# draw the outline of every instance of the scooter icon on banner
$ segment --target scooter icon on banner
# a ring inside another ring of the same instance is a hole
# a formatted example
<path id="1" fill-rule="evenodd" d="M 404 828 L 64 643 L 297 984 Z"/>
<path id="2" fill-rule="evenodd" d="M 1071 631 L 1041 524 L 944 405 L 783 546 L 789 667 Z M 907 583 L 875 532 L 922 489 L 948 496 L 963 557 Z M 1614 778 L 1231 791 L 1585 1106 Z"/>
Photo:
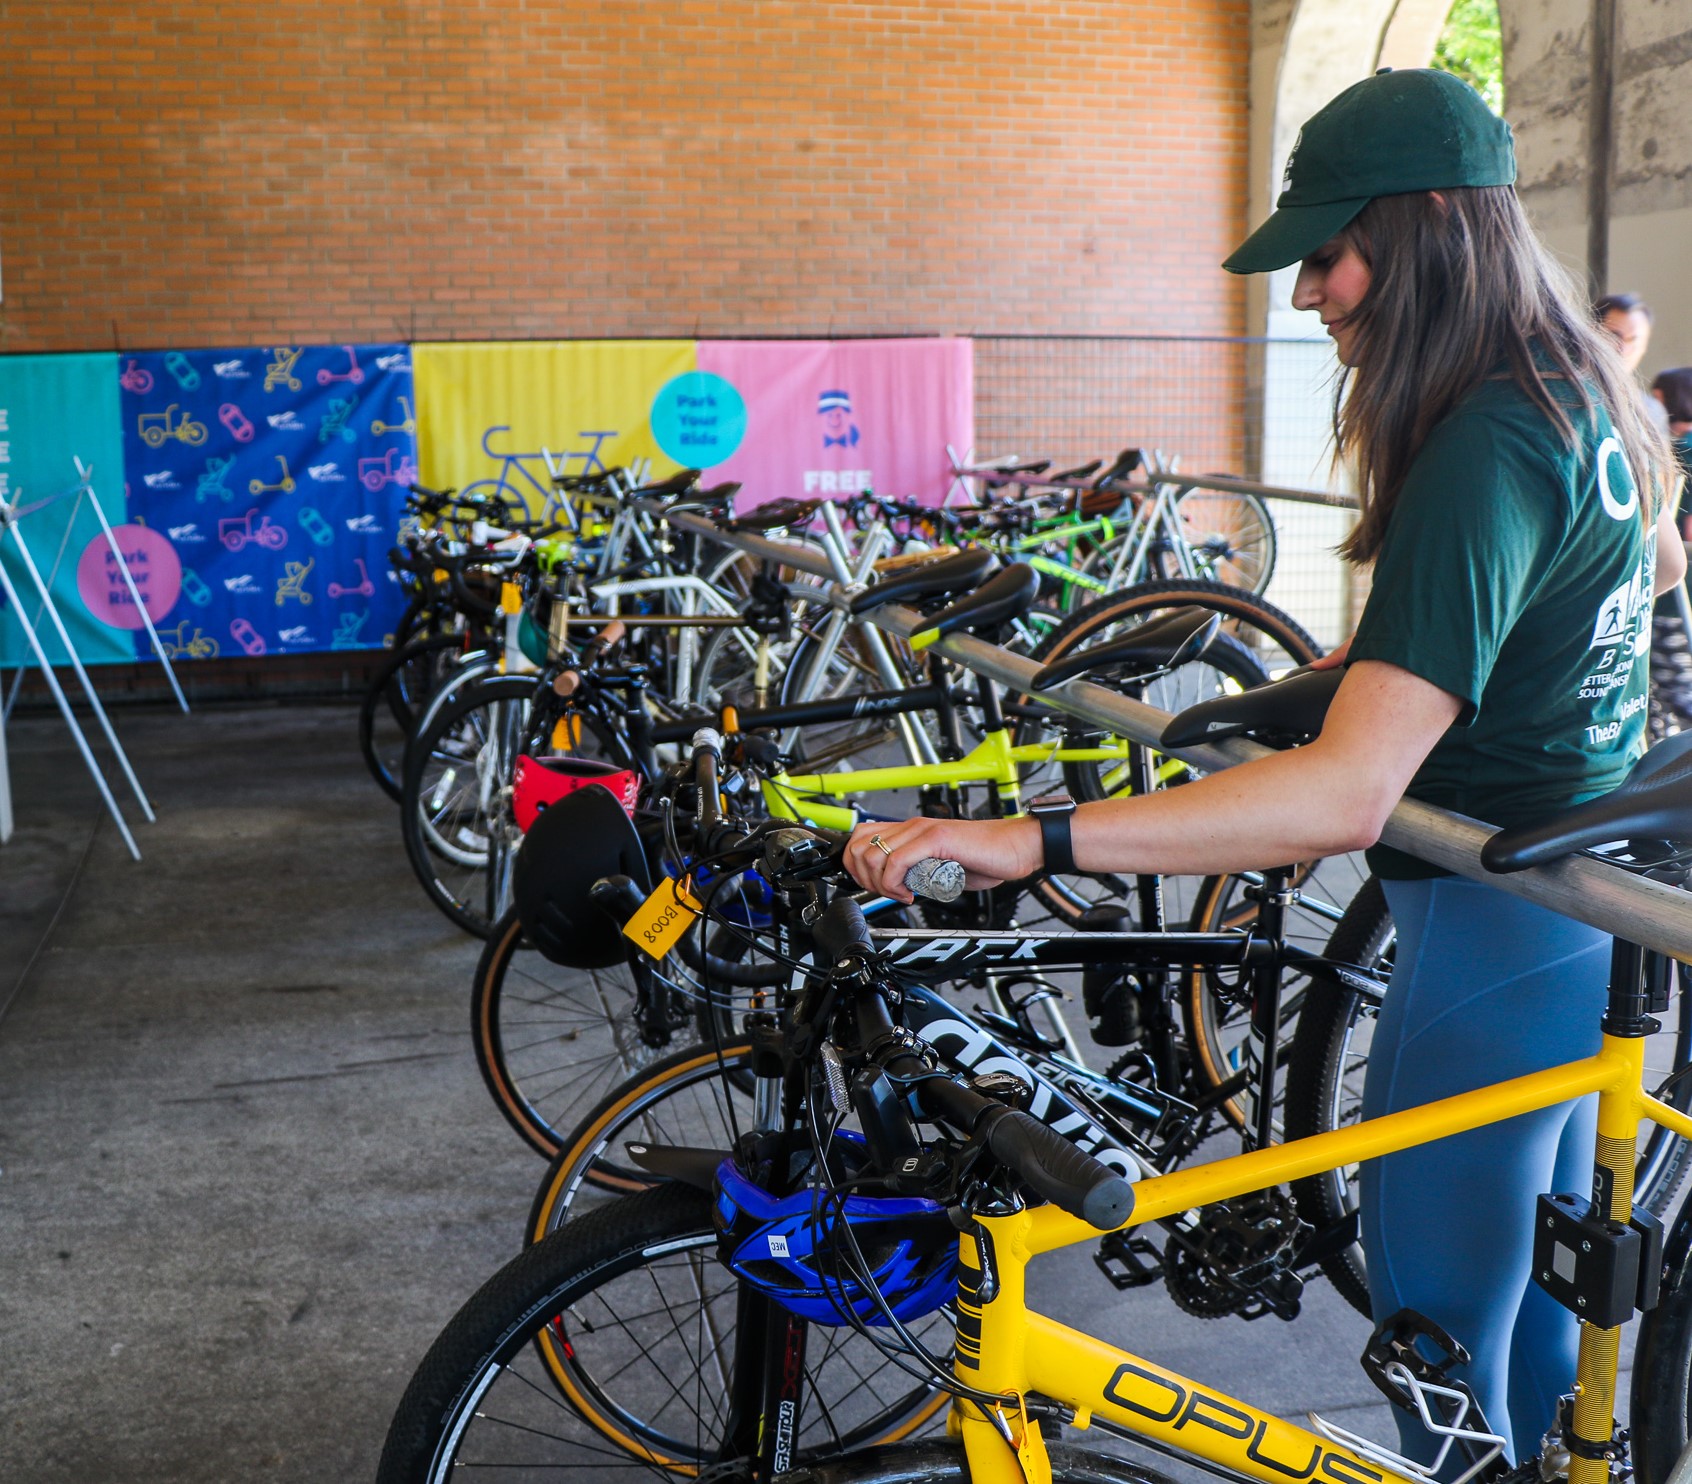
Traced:
<path id="1" fill-rule="evenodd" d="M 373 436 L 381 436 L 391 432 L 410 436 L 416 433 L 416 424 L 413 410 L 407 397 L 400 395 L 398 399 L 406 415 L 404 422 L 397 425 L 385 423 L 379 419 L 372 421 L 371 432 Z"/>
<path id="2" fill-rule="evenodd" d="M 295 489 L 295 482 L 292 477 L 285 457 L 279 454 L 274 456 L 281 467 L 281 481 L 276 484 L 267 484 L 256 478 L 249 481 L 249 491 L 253 496 L 269 492 L 290 493 Z"/>
<path id="3" fill-rule="evenodd" d="M 270 521 L 269 516 L 263 516 L 255 528 L 253 518 L 261 514 L 255 506 L 241 518 L 223 519 L 219 521 L 219 538 L 230 552 L 238 552 L 250 543 L 274 550 L 282 549 L 287 543 L 287 533 L 283 527 Z"/>
<path id="4" fill-rule="evenodd" d="M 417 468 L 408 455 L 401 455 L 397 468 L 394 463 L 396 455 L 400 455 L 400 450 L 391 448 L 380 458 L 361 458 L 358 462 L 358 476 L 367 489 L 373 492 L 381 490 L 388 483 L 406 486 L 416 482 L 418 475 Z"/>
<path id="5" fill-rule="evenodd" d="M 332 598 L 347 596 L 371 597 L 375 593 L 374 584 L 369 575 L 363 558 L 355 558 L 355 564 L 359 569 L 361 581 L 356 585 L 344 585 L 332 580 L 327 587 L 328 595 Z"/>
<path id="6" fill-rule="evenodd" d="M 357 363 L 354 347 L 350 345 L 344 345 L 340 348 L 347 353 L 350 369 L 344 373 L 331 372 L 328 368 L 322 368 L 316 373 L 319 385 L 326 386 L 336 381 L 347 381 L 354 385 L 362 384 L 364 380 L 364 373 Z"/>
<path id="7" fill-rule="evenodd" d="M 314 597 L 304 589 L 304 581 L 315 566 L 315 557 L 303 563 L 291 560 L 285 564 L 283 577 L 278 581 L 275 596 L 276 605 L 281 607 L 288 598 L 296 598 L 304 605 L 310 605 Z M 330 584 L 330 596 L 336 596 L 335 585 Z"/>
<path id="8" fill-rule="evenodd" d="M 120 386 L 125 390 L 138 395 L 145 394 L 153 388 L 154 378 L 151 372 L 138 366 L 136 361 L 131 357 L 126 368 L 119 378 Z"/>

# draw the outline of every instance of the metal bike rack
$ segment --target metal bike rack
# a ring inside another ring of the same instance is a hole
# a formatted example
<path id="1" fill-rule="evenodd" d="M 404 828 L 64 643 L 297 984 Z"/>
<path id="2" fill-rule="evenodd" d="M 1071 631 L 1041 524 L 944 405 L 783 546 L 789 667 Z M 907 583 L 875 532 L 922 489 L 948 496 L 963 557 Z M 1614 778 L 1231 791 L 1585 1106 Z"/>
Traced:
<path id="1" fill-rule="evenodd" d="M 1414 800 L 1398 804 L 1381 835 L 1382 842 L 1445 868 L 1672 957 L 1692 962 L 1692 896 L 1582 855 L 1510 875 L 1493 875 L 1482 867 L 1478 852 L 1495 827 Z M 1140 743 L 1156 746 L 1170 714 L 1080 679 L 1041 693 L 1044 702 L 1092 724 L 1109 728 Z M 1026 692 L 1040 665 L 968 635 L 950 635 L 933 647 L 965 668 Z M 740 532 L 724 532 L 703 518 L 678 512 L 665 518 L 673 525 L 761 557 L 825 577 L 833 575 L 824 561 L 809 548 Z M 1210 773 L 1270 754 L 1270 750 L 1241 739 L 1174 751 L 1174 756 Z M 868 622 L 906 638 L 922 617 L 908 607 L 890 604 L 866 614 Z M 849 595 L 833 591 L 827 600 L 844 608 Z M 1223 480 L 1183 481 L 1223 488 Z M 664 517 L 661 504 L 645 501 L 656 516 Z M 1271 487 L 1250 485 L 1246 492 L 1271 493 Z M 1228 487 L 1249 482 L 1226 481 Z"/>
<path id="2" fill-rule="evenodd" d="M 20 521 L 25 516 L 73 495 L 93 494 L 87 471 L 78 463 L 83 479 L 79 484 L 26 506 L 0 501 L 0 546 L 10 534 L 40 600 L 36 616 L 47 615 L 145 818 L 151 823 L 156 817 L 95 690 L 25 538 Z M 46 654 L 36 623 L 25 613 L 19 592 L 0 562 L 0 588 L 24 632 L 27 641 L 88 770 L 132 857 L 139 862 L 142 856 Z M 150 632 L 153 628 L 104 514 L 94 496 L 101 523 Z M 0 823 L 10 825 L 9 783 L 5 784 L 5 813 Z M 0 831 L 2 841 L 7 831 Z"/>

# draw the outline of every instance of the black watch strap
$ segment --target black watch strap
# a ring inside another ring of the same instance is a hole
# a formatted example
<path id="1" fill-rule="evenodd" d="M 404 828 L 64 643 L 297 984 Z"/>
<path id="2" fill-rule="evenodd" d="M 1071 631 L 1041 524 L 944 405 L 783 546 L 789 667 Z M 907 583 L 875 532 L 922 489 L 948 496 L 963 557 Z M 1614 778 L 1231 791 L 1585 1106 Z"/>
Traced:
<path id="1" fill-rule="evenodd" d="M 1075 802 L 1068 795 L 1047 795 L 1031 802 L 1029 812 L 1037 821 L 1041 832 L 1043 869 L 1050 874 L 1073 874 L 1076 870 L 1072 847 L 1071 818 L 1076 807 Z"/>

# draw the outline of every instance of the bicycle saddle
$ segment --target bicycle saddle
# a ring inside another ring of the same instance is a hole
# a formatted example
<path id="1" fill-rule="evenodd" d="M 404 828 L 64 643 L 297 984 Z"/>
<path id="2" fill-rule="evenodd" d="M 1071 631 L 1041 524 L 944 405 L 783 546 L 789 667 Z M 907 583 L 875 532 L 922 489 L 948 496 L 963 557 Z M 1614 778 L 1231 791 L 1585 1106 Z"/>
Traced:
<path id="1" fill-rule="evenodd" d="M 857 616 L 890 602 L 905 602 L 924 597 L 947 596 L 976 588 L 998 564 L 991 552 L 981 548 L 972 548 L 956 555 L 911 568 L 888 577 L 853 598 L 850 611 Z"/>
<path id="2" fill-rule="evenodd" d="M 677 500 L 667 507 L 667 512 L 684 512 L 701 511 L 706 513 L 726 511 L 742 486 L 739 482 L 730 481 L 704 490 L 692 491 L 685 500 Z"/>
<path id="3" fill-rule="evenodd" d="M 1211 630 L 1189 655 L 1180 656 L 1183 663 L 1201 655 L 1220 626 L 1221 614 L 1198 606 L 1188 606 L 1136 627 L 1131 634 L 1107 643 L 1078 650 L 1042 668 L 1031 682 L 1033 690 L 1045 690 L 1076 676 L 1120 665 L 1146 672 L 1169 668 L 1183 646 L 1197 639 L 1205 629 Z"/>
<path id="4" fill-rule="evenodd" d="M 1093 459 L 1088 463 L 1047 476 L 1053 484 L 1083 480 L 1097 472 L 1101 466 L 1103 460 Z"/>
<path id="5" fill-rule="evenodd" d="M 701 471 L 684 467 L 662 481 L 643 486 L 634 492 L 638 496 L 652 496 L 661 497 L 681 494 L 689 490 L 699 477 Z"/>
<path id="6" fill-rule="evenodd" d="M 1321 670 L 1299 669 L 1276 681 L 1235 694 L 1217 697 L 1187 708 L 1169 721 L 1159 738 L 1162 746 L 1171 749 L 1245 735 L 1270 745 L 1293 745 L 1319 734 L 1329 705 L 1344 676 L 1344 667 Z"/>
<path id="7" fill-rule="evenodd" d="M 733 531 L 750 530 L 764 531 L 806 525 L 825 502 L 818 500 L 779 499 L 763 505 L 745 515 L 724 523 L 724 529 Z"/>
<path id="8" fill-rule="evenodd" d="M 913 647 L 955 632 L 967 632 L 986 637 L 1027 610 L 1038 592 L 1040 576 L 1031 565 L 1019 562 L 1005 568 L 975 590 L 917 625 L 911 636 Z"/>
<path id="9" fill-rule="evenodd" d="M 1653 746 L 1638 762 L 1621 785 L 1609 793 L 1561 811 L 1541 823 L 1502 830 L 1490 837 L 1482 847 L 1481 860 L 1487 870 L 1504 875 L 1546 863 L 1595 846 L 1623 842 L 1692 842 L 1692 733 L 1680 733 Z M 1640 855 L 1662 855 L 1661 849 L 1645 849 Z"/>

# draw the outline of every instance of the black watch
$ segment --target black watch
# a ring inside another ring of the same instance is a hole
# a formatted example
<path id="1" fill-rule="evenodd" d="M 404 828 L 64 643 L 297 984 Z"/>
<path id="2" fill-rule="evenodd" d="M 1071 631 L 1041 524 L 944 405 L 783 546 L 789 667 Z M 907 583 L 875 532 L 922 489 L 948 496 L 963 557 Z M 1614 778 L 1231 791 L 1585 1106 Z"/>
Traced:
<path id="1" fill-rule="evenodd" d="M 1071 818 L 1077 806 L 1073 798 L 1066 793 L 1052 793 L 1036 798 L 1029 803 L 1027 811 L 1038 823 L 1042 837 L 1043 869 L 1050 874 L 1070 874 L 1076 871 L 1071 838 Z"/>

